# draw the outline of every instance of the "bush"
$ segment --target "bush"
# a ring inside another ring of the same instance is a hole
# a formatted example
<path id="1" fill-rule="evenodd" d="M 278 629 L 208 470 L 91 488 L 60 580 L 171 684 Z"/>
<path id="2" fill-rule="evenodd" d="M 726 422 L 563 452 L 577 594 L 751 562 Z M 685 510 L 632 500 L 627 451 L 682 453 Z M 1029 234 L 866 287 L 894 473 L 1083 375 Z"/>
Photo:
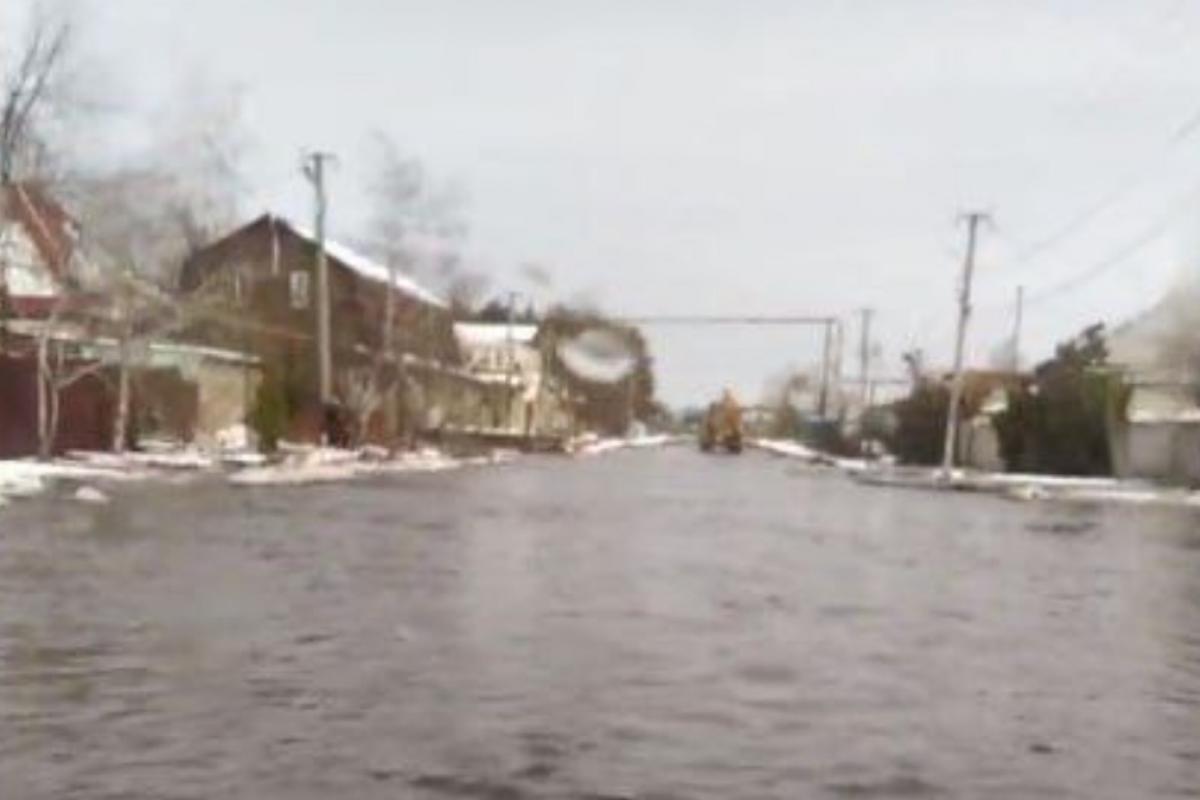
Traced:
<path id="1" fill-rule="evenodd" d="M 254 405 L 249 423 L 258 435 L 260 450 L 267 453 L 275 452 L 279 441 L 284 434 L 290 417 L 289 406 L 283 382 L 275 372 L 267 372 L 257 390 Z"/>
<path id="2" fill-rule="evenodd" d="M 1008 392 L 1008 409 L 997 416 L 995 422 L 1007 468 L 1014 471 L 1070 475 L 1111 475 L 1111 461 L 1107 433 L 1107 417 L 1114 403 L 1121 403 L 1126 392 L 1120 381 L 1101 369 L 1108 358 L 1100 326 L 1092 326 L 1076 339 L 1059 346 L 1054 358 L 1038 366 L 1031 381 L 1020 389 Z"/>
<path id="3" fill-rule="evenodd" d="M 949 404 L 949 391 L 944 385 L 928 382 L 920 382 L 913 390 L 912 394 L 895 405 L 895 428 L 885 440 L 888 448 L 902 463 L 931 466 L 939 464 L 942 460 Z"/>

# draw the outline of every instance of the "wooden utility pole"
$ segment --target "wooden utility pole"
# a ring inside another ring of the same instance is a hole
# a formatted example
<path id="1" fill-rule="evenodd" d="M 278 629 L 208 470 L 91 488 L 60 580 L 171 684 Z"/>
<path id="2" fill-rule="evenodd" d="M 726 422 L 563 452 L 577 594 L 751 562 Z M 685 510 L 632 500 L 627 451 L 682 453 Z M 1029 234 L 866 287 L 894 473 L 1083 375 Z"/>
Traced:
<path id="1" fill-rule="evenodd" d="M 949 478 L 954 465 L 956 450 L 956 441 L 959 423 L 960 407 L 963 391 L 963 360 L 967 326 L 971 309 L 971 288 L 973 276 L 976 244 L 979 224 L 989 216 L 982 212 L 971 212 L 964 215 L 968 229 L 968 239 L 959 298 L 959 312 L 954 357 L 954 370 L 949 403 L 944 441 L 942 471 L 943 477 Z"/>
<path id="2" fill-rule="evenodd" d="M 834 318 L 826 318 L 823 320 L 824 332 L 823 353 L 820 386 L 818 400 L 818 415 L 823 421 L 826 417 L 829 397 L 829 386 L 831 377 L 833 340 L 832 342 Z"/>
<path id="3" fill-rule="evenodd" d="M 1014 326 L 1012 341 L 1012 367 L 1013 371 L 1020 371 L 1021 367 L 1021 338 L 1023 318 L 1024 286 L 1017 286 Z"/>
<path id="4" fill-rule="evenodd" d="M 315 304 L 319 394 L 321 405 L 328 406 L 333 400 L 333 369 L 332 360 L 330 294 L 327 256 L 325 248 L 325 234 L 327 199 L 325 185 L 325 165 L 335 157 L 330 153 L 317 151 L 310 154 L 304 159 L 303 172 L 313 186 L 315 198 L 314 221 L 314 233 L 316 240 L 316 300 Z"/>
<path id="5" fill-rule="evenodd" d="M 864 308 L 859 311 L 861 316 L 860 337 L 860 369 L 861 391 L 861 403 L 864 414 L 871 402 L 870 376 L 870 329 L 874 310 L 870 308 Z"/>

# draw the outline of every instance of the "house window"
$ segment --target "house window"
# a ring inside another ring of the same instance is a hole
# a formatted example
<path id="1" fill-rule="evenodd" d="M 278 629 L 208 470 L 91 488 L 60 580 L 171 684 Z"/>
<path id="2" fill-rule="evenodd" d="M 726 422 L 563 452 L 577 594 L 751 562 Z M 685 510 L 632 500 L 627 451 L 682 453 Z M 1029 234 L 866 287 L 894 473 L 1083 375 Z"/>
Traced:
<path id="1" fill-rule="evenodd" d="M 291 307 L 298 310 L 308 308 L 309 304 L 309 275 L 307 271 L 303 270 L 295 270 L 290 272 L 289 277 L 289 288 Z"/>

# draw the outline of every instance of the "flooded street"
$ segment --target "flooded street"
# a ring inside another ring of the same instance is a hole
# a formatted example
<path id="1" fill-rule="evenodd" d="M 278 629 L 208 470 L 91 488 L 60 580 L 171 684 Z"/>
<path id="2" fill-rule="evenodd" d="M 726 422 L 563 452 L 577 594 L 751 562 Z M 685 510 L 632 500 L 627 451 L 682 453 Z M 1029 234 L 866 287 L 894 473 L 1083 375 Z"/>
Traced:
<path id="1" fill-rule="evenodd" d="M 987 497 L 873 489 L 766 456 L 704 457 L 681 448 L 578 461 L 530 459 L 497 469 L 408 476 L 352 485 L 261 491 L 212 486 L 128 489 L 105 508 L 31 500 L 0 513 L 0 798 L 587 798 L 888 798 L 892 797 L 1103 798 L 1200 797 L 1200 520 L 1186 513 L 1024 505 Z"/>

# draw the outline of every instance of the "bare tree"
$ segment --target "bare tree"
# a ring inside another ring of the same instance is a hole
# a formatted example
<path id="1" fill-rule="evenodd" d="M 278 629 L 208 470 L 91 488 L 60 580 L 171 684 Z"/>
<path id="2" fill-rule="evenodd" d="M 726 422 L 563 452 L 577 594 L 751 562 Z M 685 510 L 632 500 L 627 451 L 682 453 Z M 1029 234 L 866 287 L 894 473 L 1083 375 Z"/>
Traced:
<path id="1" fill-rule="evenodd" d="M 211 292 L 197 292 L 182 302 L 160 287 L 195 244 L 192 227 L 180 224 L 179 210 L 186 207 L 194 219 L 203 219 L 203 206 L 181 192 L 171 180 L 149 170 L 114 172 L 79 184 L 81 240 L 72 283 L 60 286 L 60 297 L 38 336 L 38 366 L 39 452 L 45 458 L 52 453 L 57 432 L 60 392 L 91 375 L 115 370 L 116 387 L 112 449 L 121 453 L 129 440 L 132 376 L 140 355 L 152 340 L 169 336 L 201 315 L 213 315 Z M 81 328 L 86 335 L 113 342 L 107 357 L 81 366 L 69 364 L 64 354 L 72 337 L 80 335 Z"/>
<path id="2" fill-rule="evenodd" d="M 370 176 L 367 187 L 372 209 L 366 241 L 367 248 L 382 260 L 388 271 L 389 285 L 385 295 L 378 350 L 373 354 L 370 367 L 345 376 L 342 395 L 357 418 L 358 435 L 362 437 L 371 417 L 381 406 L 394 411 L 402 397 L 412 394 L 412 381 L 405 367 L 404 349 L 419 349 L 426 331 L 415 330 L 403 349 L 397 339 L 397 286 L 401 275 L 410 275 L 444 293 L 464 293 L 483 280 L 464 271 L 459 248 L 467 230 L 460 212 L 462 197 L 455 187 L 434 183 L 419 160 L 403 155 L 397 146 L 383 134 L 374 135 Z M 388 434 L 394 437 L 394 419 Z"/>
<path id="3" fill-rule="evenodd" d="M 55 108 L 63 67 L 72 42 L 72 27 L 66 19 L 54 19 L 39 5 L 34 10 L 34 16 L 25 39 L 11 63 L 0 66 L 0 144 L 0 182 L 8 183 L 23 177 L 23 173 L 36 173 L 47 155 L 43 126 Z"/>

